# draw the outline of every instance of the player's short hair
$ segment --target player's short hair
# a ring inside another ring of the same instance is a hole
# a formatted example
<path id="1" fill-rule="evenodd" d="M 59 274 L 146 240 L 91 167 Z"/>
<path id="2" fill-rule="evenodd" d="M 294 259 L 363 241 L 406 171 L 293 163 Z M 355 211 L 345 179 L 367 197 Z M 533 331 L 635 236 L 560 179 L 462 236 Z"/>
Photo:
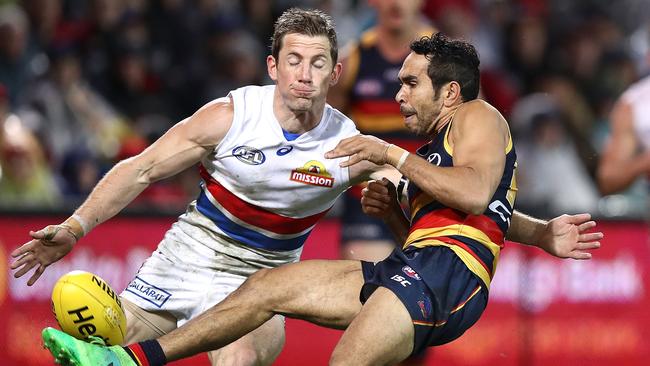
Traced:
<path id="1" fill-rule="evenodd" d="M 424 55 L 429 61 L 427 73 L 432 82 L 436 97 L 437 97 L 440 89 L 447 82 L 455 81 L 459 83 L 461 87 L 461 94 L 464 101 L 469 101 L 477 98 L 479 90 L 480 77 L 479 70 L 479 60 L 477 52 L 474 46 L 467 42 L 460 40 L 453 40 L 438 32 L 429 37 L 425 36 L 413 42 L 410 46 L 413 52 L 420 55 Z"/>
<path id="2" fill-rule="evenodd" d="M 330 52 L 334 65 L 338 60 L 338 46 L 336 33 L 333 19 L 328 15 L 320 10 L 292 8 L 283 13 L 276 21 L 274 27 L 274 32 L 272 37 L 271 54 L 277 60 L 279 56 L 279 52 L 282 46 L 283 39 L 286 34 L 292 33 L 310 36 L 326 36 L 330 44 Z"/>

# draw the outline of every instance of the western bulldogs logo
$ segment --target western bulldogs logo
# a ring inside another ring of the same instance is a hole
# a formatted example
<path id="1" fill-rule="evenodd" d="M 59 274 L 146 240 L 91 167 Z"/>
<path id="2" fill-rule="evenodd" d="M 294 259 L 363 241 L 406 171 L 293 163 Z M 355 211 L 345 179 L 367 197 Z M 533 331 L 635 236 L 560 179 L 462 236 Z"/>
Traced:
<path id="1" fill-rule="evenodd" d="M 263 152 L 258 149 L 246 146 L 238 146 L 232 150 L 232 154 L 240 161 L 250 165 L 259 165 L 265 162 L 266 157 Z"/>
<path id="2" fill-rule="evenodd" d="M 421 280 L 421 277 L 409 266 L 404 266 L 402 269 L 402 270 L 407 276 L 416 280 Z"/>

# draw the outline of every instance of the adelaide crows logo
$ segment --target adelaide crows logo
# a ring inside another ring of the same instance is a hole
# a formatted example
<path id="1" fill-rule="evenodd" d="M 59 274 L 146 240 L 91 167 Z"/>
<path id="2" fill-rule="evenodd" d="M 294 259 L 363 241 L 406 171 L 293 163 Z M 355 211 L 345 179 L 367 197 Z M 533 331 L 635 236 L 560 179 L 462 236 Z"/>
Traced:
<path id="1" fill-rule="evenodd" d="M 332 187 L 335 179 L 327 172 L 323 163 L 315 160 L 312 160 L 305 163 L 303 167 L 292 170 L 290 180 L 310 185 L 326 187 Z"/>

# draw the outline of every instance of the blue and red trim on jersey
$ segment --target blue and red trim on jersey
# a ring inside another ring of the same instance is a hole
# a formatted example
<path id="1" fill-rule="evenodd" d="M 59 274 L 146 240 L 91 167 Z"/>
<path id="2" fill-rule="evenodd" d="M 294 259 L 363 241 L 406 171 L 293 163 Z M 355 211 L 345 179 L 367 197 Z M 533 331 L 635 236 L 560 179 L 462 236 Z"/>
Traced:
<path id="1" fill-rule="evenodd" d="M 325 215 L 328 209 L 320 213 L 302 218 L 293 218 L 277 214 L 244 201 L 229 191 L 217 181 L 201 165 L 200 172 L 204 182 L 203 189 L 197 200 L 197 209 L 216 224 L 220 230 L 233 239 L 250 246 L 268 250 L 279 250 L 284 251 L 297 249 L 303 245 L 317 221 Z"/>

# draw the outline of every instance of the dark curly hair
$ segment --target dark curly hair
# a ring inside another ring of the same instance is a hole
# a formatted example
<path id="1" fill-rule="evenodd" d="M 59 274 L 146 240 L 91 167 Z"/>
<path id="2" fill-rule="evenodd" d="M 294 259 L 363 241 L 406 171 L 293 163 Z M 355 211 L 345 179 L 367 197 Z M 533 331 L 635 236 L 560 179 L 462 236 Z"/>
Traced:
<path id="1" fill-rule="evenodd" d="M 420 55 L 424 55 L 429 61 L 427 73 L 432 82 L 436 98 L 438 97 L 440 87 L 447 82 L 455 81 L 459 83 L 461 87 L 461 94 L 464 101 L 469 101 L 477 98 L 479 90 L 480 77 L 479 72 L 479 60 L 477 52 L 474 46 L 467 42 L 459 40 L 453 40 L 438 32 L 430 37 L 425 36 L 413 42 L 410 46 L 413 52 Z"/>
<path id="2" fill-rule="evenodd" d="M 279 52 L 282 46 L 283 39 L 286 34 L 293 33 L 310 36 L 326 36 L 330 44 L 330 52 L 334 65 L 338 60 L 338 51 L 337 36 L 334 27 L 334 22 L 330 16 L 319 10 L 308 10 L 296 8 L 291 8 L 283 13 L 276 21 L 274 27 L 274 32 L 272 37 L 271 54 L 277 60 L 279 56 Z"/>

